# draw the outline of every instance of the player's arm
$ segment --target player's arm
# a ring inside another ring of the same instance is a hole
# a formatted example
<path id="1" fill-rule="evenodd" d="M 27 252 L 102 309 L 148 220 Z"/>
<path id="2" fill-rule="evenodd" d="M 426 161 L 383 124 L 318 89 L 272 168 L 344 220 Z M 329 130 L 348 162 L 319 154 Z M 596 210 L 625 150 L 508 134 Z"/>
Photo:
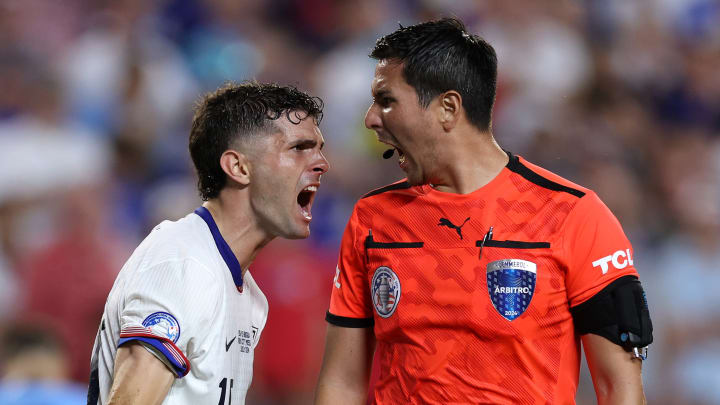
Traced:
<path id="1" fill-rule="evenodd" d="M 174 380 L 175 376 L 167 366 L 138 342 L 128 342 L 118 348 L 117 354 L 115 359 L 114 378 L 112 387 L 110 391 L 110 398 L 109 405 L 158 405 L 163 402 Z"/>
<path id="2" fill-rule="evenodd" d="M 371 368 L 375 345 L 375 340 L 372 327 L 358 328 L 344 327 L 328 324 L 325 352 L 322 366 L 316 390 L 315 405 L 333 404 L 362 405 L 366 403 Z"/>
<path id="3" fill-rule="evenodd" d="M 641 376 L 641 369 L 642 361 L 634 356 L 632 352 L 628 352 L 622 347 L 601 336 L 593 334 L 585 334 L 581 338 L 599 405 L 610 404 L 617 405 L 630 404 L 646 404 L 645 400 Z"/>

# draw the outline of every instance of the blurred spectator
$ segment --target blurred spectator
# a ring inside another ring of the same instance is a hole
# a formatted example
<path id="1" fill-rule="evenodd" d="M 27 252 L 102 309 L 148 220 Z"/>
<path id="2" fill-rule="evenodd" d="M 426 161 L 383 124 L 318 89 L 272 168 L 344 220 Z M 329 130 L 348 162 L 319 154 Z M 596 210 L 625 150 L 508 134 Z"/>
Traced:
<path id="1" fill-rule="evenodd" d="M 29 252 L 19 266 L 26 296 L 22 310 L 23 317 L 34 318 L 40 316 L 57 321 L 53 325 L 66 347 L 70 363 L 70 376 L 77 381 L 87 381 L 90 370 L 90 352 L 87 348 L 92 347 L 107 296 L 122 262 L 123 251 L 127 249 L 123 243 L 104 227 L 104 208 L 107 204 L 103 197 L 102 187 L 88 187 L 71 189 L 59 203 L 58 228 L 62 230 L 45 245 Z"/>
<path id="2" fill-rule="evenodd" d="M 21 287 L 19 293 L 12 293 L 15 310 L 25 314 L 43 314 L 55 321 L 69 349 L 72 377 L 79 381 L 86 381 L 89 370 L 89 355 L 87 348 L 92 342 L 105 296 L 111 285 L 115 268 L 110 258 L 116 249 L 109 238 L 97 232 L 107 203 L 101 188 L 92 188 L 107 179 L 109 146 L 94 132 L 72 120 L 67 114 L 62 89 L 52 71 L 42 66 L 31 64 L 19 72 L 17 90 L 24 95 L 15 115 L 0 124 L 0 231 L 3 238 L 3 255 L 9 265 L 12 279 Z M 102 298 L 93 297 L 97 292 Z"/>
<path id="3" fill-rule="evenodd" d="M 648 300 L 655 309 L 656 337 L 657 367 L 651 372 L 657 383 L 653 387 L 661 403 L 720 404 L 720 369 L 716 366 L 720 360 L 720 296 L 716 287 L 720 284 L 720 178 L 720 141 L 699 138 L 679 139 L 669 142 L 670 150 L 663 153 L 667 163 L 661 174 L 664 179 L 670 207 L 676 220 L 676 232 L 660 248 L 653 267 L 657 273 L 648 293 Z"/>
<path id="4" fill-rule="evenodd" d="M 87 392 L 84 386 L 69 382 L 69 362 L 61 342 L 39 319 L 34 323 L 22 322 L 5 325 L 0 341 L 0 405 L 76 405 L 85 402 Z"/>
<path id="5" fill-rule="evenodd" d="M 25 251 L 40 246 L 53 234 L 47 226 L 55 212 L 53 203 L 56 197 L 62 194 L 64 189 L 97 181 L 106 177 L 108 164 L 108 145 L 98 138 L 97 134 L 69 118 L 63 100 L 62 88 L 52 71 L 38 62 L 33 56 L 25 53 L 18 53 L 15 62 L 22 61 L 15 71 L 15 84 L 8 89 L 15 92 L 14 113 L 7 119 L 0 122 L 0 213 L 0 231 L 3 238 L 3 249 L 10 266 L 14 267 Z"/>

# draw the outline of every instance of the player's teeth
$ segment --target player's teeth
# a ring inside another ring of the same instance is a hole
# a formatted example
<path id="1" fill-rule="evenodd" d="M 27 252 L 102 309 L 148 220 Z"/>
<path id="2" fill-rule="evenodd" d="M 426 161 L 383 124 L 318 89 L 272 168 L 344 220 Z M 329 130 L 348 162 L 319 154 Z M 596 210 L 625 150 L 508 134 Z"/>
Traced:
<path id="1" fill-rule="evenodd" d="M 405 156 L 403 155 L 401 155 L 398 160 L 399 163 L 402 164 L 405 162 Z"/>
<path id="2" fill-rule="evenodd" d="M 303 190 L 303 191 L 316 192 L 317 190 L 317 186 L 309 186 L 304 189 Z"/>
<path id="3" fill-rule="evenodd" d="M 303 209 L 301 210 L 303 215 L 306 219 L 311 219 L 311 215 L 305 208 L 301 208 Z"/>

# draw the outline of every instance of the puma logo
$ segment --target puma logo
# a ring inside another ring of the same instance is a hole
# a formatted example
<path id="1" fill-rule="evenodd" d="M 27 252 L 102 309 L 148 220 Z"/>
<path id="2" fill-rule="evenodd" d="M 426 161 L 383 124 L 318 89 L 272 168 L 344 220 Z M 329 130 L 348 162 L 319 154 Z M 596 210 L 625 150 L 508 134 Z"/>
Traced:
<path id="1" fill-rule="evenodd" d="M 469 217 L 459 226 L 454 225 L 451 221 L 445 218 L 440 218 L 438 225 L 439 226 L 446 226 L 449 228 L 455 229 L 459 236 L 461 240 L 463 239 L 462 232 L 461 228 L 470 220 L 470 217 Z"/>

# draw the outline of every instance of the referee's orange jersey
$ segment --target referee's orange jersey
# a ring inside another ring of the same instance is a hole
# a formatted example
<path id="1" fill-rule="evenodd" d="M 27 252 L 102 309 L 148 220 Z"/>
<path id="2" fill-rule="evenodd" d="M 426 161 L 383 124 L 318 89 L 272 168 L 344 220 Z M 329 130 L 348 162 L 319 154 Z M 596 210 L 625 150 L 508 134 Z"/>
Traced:
<path id="1" fill-rule="evenodd" d="M 511 154 L 509 163 L 496 178 L 482 188 L 464 195 L 439 192 L 428 186 L 410 187 L 407 182 L 399 182 L 370 193 L 357 202 L 343 237 L 327 321 L 342 327 L 373 327 L 377 342 L 376 357 L 380 362 L 380 375 L 373 394 L 375 404 L 574 404 L 580 365 L 579 336 L 575 333 L 570 308 L 582 303 L 619 277 L 637 274 L 632 261 L 632 249 L 617 220 L 594 193 Z"/>

